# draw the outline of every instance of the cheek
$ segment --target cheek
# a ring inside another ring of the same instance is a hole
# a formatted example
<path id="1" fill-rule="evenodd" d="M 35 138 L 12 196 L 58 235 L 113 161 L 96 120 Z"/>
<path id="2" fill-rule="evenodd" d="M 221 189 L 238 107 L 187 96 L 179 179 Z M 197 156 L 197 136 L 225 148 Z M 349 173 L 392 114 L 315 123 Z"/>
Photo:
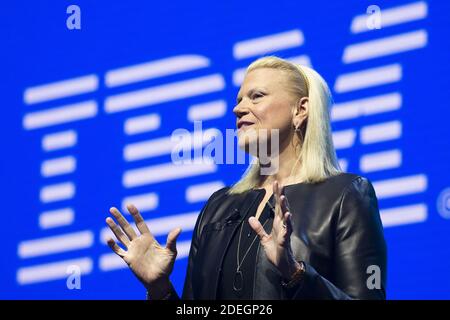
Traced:
<path id="1" fill-rule="evenodd" d="M 261 127 L 269 129 L 280 129 L 282 132 L 289 128 L 292 121 L 292 116 L 291 118 L 290 109 L 286 105 L 282 104 L 277 104 L 273 103 L 264 108 L 257 111 L 259 111 L 257 116 L 261 123 Z"/>

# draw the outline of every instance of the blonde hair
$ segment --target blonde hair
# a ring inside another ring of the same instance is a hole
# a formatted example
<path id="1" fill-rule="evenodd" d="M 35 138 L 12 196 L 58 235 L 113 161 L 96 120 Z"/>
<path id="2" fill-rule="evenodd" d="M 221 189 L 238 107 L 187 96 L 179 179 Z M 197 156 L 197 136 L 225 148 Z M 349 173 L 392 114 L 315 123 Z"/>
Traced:
<path id="1" fill-rule="evenodd" d="M 316 183 L 322 181 L 331 176 L 339 174 L 341 170 L 338 163 L 332 139 L 329 112 L 332 103 L 332 99 L 330 91 L 325 81 L 317 72 L 310 68 L 293 63 L 275 56 L 269 56 L 260 58 L 250 64 L 245 73 L 258 69 L 268 68 L 286 71 L 288 78 L 289 85 L 286 89 L 299 99 L 303 97 L 309 97 L 309 102 L 308 115 L 305 124 L 303 137 L 301 138 L 302 144 L 298 159 L 293 167 L 291 175 L 296 167 L 297 163 L 301 163 L 299 175 L 302 182 L 309 183 Z M 229 194 L 239 194 L 256 187 L 260 181 L 260 166 L 259 161 L 253 161 L 244 173 L 240 180 L 229 189 Z M 302 134 L 301 130 L 298 134 Z"/>

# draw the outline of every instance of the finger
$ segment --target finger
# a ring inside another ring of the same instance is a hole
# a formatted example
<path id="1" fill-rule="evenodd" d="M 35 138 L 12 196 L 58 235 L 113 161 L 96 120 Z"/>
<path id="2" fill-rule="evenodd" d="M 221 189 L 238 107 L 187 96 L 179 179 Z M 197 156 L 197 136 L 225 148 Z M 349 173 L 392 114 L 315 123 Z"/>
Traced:
<path id="1" fill-rule="evenodd" d="M 117 208 L 113 207 L 111 209 L 110 207 L 110 212 L 114 217 L 130 240 L 137 238 L 137 234 L 133 228 L 123 216 Z"/>
<path id="2" fill-rule="evenodd" d="M 290 212 L 286 212 L 284 216 L 285 217 L 284 222 L 284 223 L 286 227 L 287 233 L 289 234 L 291 233 L 293 229 L 292 214 Z"/>
<path id="3" fill-rule="evenodd" d="M 108 246 L 119 256 L 123 258 L 126 254 L 126 251 L 119 247 L 115 241 L 111 238 L 110 237 L 107 241 Z"/>
<path id="4" fill-rule="evenodd" d="M 175 253 L 177 252 L 176 245 L 176 241 L 178 237 L 182 230 L 180 229 L 182 228 L 176 228 L 169 233 L 167 239 L 166 248 Z"/>
<path id="5" fill-rule="evenodd" d="M 283 214 L 289 211 L 287 203 L 287 199 L 285 195 L 281 195 L 280 199 L 281 201 L 281 209 L 283 213 Z"/>
<path id="6" fill-rule="evenodd" d="M 265 238 L 269 236 L 264 229 L 262 225 L 259 220 L 254 217 L 250 217 L 249 220 L 248 220 L 251 227 L 259 237 L 261 241 L 265 239 Z"/>
<path id="7" fill-rule="evenodd" d="M 285 195 L 285 199 L 287 211 L 290 211 L 291 213 L 290 206 L 290 205 L 287 197 Z"/>
<path id="8" fill-rule="evenodd" d="M 132 204 L 128 204 L 127 207 L 128 210 L 132 216 L 134 220 L 137 227 L 141 234 L 151 234 L 151 233 L 148 227 L 140 213 L 138 209 Z"/>
<path id="9" fill-rule="evenodd" d="M 277 180 L 276 179 L 273 183 L 273 192 L 278 199 L 279 199 L 280 194 L 279 193 L 280 189 L 279 191 L 279 185 Z"/>
<path id="10" fill-rule="evenodd" d="M 106 217 L 106 222 L 118 240 L 127 248 L 129 247 L 130 241 L 128 237 L 123 233 L 121 228 L 114 222 L 112 218 L 108 217 L 107 219 Z"/>
<path id="11" fill-rule="evenodd" d="M 281 203 L 280 196 L 281 198 L 280 191 L 278 181 L 274 181 L 273 184 L 273 193 L 275 196 L 275 214 L 281 217 L 282 217 Z"/>

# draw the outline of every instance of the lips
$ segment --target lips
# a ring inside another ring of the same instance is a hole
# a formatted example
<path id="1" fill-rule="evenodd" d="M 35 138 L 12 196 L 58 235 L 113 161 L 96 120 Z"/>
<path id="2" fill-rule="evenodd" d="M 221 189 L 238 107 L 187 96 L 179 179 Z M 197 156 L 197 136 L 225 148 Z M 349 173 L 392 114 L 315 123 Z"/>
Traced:
<path id="1" fill-rule="evenodd" d="M 251 125 L 255 123 L 247 121 L 239 121 L 237 125 L 238 129 L 243 128 L 241 127 L 246 127 Z"/>

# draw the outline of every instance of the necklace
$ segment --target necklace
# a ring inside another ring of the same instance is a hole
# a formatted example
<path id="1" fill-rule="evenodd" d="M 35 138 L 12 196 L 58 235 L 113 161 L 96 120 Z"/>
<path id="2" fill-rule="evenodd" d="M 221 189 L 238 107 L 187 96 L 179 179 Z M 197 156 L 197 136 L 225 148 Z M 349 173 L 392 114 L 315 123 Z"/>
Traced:
<path id="1" fill-rule="evenodd" d="M 243 228 L 245 221 L 245 219 L 242 223 L 240 230 L 238 243 L 237 254 L 237 266 L 234 277 L 233 282 L 233 289 L 235 292 L 239 292 L 243 290 L 244 280 L 242 270 L 240 269 L 246 257 L 254 243 L 258 237 L 258 235 L 255 236 L 247 250 L 244 255 L 241 261 L 240 261 L 239 257 L 241 240 Z M 265 225 L 269 219 L 269 216 L 262 225 L 263 229 Z M 271 210 L 275 210 L 271 204 L 268 200 L 269 207 L 270 205 Z"/>
<path id="2" fill-rule="evenodd" d="M 241 267 L 246 257 L 254 243 L 258 237 L 258 235 L 255 236 L 247 250 L 244 255 L 241 261 L 239 261 L 239 257 L 241 240 L 243 228 L 245 221 L 245 219 L 244 219 L 241 226 L 239 236 L 237 252 L 237 266 L 234 277 L 233 282 L 233 291 L 238 292 L 242 291 L 244 284 L 244 279 Z M 270 198 L 267 202 L 267 203 L 272 211 L 275 213 L 275 209 L 274 207 L 270 202 Z M 262 227 L 264 228 L 265 224 L 266 224 L 270 217 L 267 217 Z M 283 227 L 286 228 L 286 224 L 283 224 Z M 249 231 L 248 237 L 250 237 L 250 233 Z M 287 202 L 287 197 L 286 200 Z"/>

